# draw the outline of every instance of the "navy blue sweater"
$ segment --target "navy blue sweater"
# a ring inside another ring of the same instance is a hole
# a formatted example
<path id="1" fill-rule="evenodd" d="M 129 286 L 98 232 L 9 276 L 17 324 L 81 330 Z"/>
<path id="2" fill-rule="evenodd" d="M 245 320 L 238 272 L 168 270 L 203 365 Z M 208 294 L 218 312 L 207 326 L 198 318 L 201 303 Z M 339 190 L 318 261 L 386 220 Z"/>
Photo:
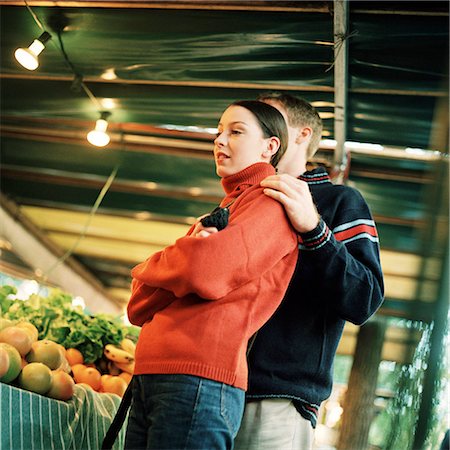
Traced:
<path id="1" fill-rule="evenodd" d="M 298 177 L 308 183 L 321 218 L 319 225 L 313 231 L 299 235 L 299 256 L 295 273 L 282 303 L 270 320 L 260 329 L 249 353 L 249 386 L 246 400 L 269 398 L 288 398 L 293 399 L 298 411 L 316 427 L 319 404 L 331 394 L 333 362 L 346 320 L 360 326 L 372 316 L 382 303 L 384 291 L 377 232 L 367 204 L 359 192 L 351 187 L 332 184 L 324 168 L 317 168 Z"/>

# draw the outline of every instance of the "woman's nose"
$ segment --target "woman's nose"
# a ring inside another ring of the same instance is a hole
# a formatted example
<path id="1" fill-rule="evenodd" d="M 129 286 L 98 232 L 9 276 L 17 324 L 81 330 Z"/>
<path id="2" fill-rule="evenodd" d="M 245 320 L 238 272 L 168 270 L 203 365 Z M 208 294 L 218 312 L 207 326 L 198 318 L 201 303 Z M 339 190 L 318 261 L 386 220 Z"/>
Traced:
<path id="1" fill-rule="evenodd" d="M 218 133 L 214 141 L 214 144 L 217 145 L 224 145 L 225 139 L 224 137 L 225 133 L 223 132 L 219 133 Z"/>

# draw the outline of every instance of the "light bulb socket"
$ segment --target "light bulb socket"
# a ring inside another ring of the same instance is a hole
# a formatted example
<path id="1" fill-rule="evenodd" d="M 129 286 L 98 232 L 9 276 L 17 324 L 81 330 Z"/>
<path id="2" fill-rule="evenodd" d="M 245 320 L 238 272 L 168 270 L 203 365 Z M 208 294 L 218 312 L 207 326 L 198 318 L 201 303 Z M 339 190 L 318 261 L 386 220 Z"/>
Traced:
<path id="1" fill-rule="evenodd" d="M 112 113 L 108 111 L 100 111 L 100 119 L 103 120 L 107 121 L 109 117 L 110 117 Z"/>
<path id="2" fill-rule="evenodd" d="M 49 41 L 52 37 L 47 31 L 45 31 L 36 39 L 39 40 L 42 44 L 46 45 L 44 44 Z"/>

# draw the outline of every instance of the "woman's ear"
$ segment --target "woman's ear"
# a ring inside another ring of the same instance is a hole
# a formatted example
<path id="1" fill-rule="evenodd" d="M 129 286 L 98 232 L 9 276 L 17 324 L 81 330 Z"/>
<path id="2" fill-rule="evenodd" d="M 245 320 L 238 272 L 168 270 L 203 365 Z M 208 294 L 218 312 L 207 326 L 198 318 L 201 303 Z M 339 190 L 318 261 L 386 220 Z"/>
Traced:
<path id="1" fill-rule="evenodd" d="M 269 158 L 269 159 L 277 152 L 279 148 L 281 143 L 279 138 L 275 136 L 273 136 L 267 139 L 267 146 L 263 153 L 263 156 Z"/>
<path id="2" fill-rule="evenodd" d="M 311 127 L 304 127 L 300 129 L 299 129 L 297 134 L 295 142 L 296 144 L 300 144 L 312 138 L 313 131 Z"/>

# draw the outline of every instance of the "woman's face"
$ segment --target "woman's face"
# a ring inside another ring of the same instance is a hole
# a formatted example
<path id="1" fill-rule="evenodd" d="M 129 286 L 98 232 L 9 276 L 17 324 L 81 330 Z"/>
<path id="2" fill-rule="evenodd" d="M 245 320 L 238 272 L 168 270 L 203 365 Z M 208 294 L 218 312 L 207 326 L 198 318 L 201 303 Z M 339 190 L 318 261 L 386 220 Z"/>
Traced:
<path id="1" fill-rule="evenodd" d="M 272 153 L 269 149 L 269 145 L 270 138 L 264 138 L 262 129 L 254 115 L 248 110 L 242 106 L 232 105 L 225 110 L 218 125 L 218 133 L 214 143 L 214 154 L 216 166 L 216 173 L 221 177 L 229 176 L 234 174 L 257 162 L 270 162 Z"/>

